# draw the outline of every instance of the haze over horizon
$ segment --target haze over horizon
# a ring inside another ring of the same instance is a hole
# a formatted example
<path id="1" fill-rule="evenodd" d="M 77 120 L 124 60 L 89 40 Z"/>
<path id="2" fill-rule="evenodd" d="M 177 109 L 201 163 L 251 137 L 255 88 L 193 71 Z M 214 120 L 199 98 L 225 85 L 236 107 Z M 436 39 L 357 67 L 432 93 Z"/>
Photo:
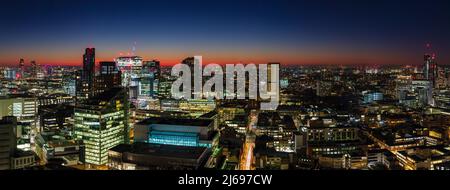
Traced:
<path id="1" fill-rule="evenodd" d="M 450 17 L 450 13 L 445 10 L 450 4 L 448 1 L 431 0 L 433 1 L 417 0 L 405 2 L 399 1 L 392 2 L 385 0 L 369 2 L 362 2 L 349 0 L 337 1 L 320 0 L 316 1 L 260 1 L 256 0 L 238 1 L 207 1 L 199 0 L 187 1 L 175 0 L 151 2 L 140 0 L 125 1 L 111 0 L 92 1 L 19 0 L 6 2 L 0 9 L 0 23 L 3 27 L 0 31 L 0 66 L 7 65 L 17 66 L 20 58 L 25 58 L 27 66 L 32 59 L 43 65 L 81 65 L 84 47 L 96 47 L 97 61 L 111 61 L 116 57 L 130 53 L 135 46 L 135 54 L 148 59 L 159 59 L 162 65 L 174 65 L 189 56 L 202 55 L 205 63 L 257 63 L 280 62 L 284 65 L 301 64 L 380 65 L 393 64 L 416 65 L 423 63 L 423 54 L 427 51 L 424 44 L 431 43 L 439 64 L 450 64 L 450 26 L 447 22 Z"/>

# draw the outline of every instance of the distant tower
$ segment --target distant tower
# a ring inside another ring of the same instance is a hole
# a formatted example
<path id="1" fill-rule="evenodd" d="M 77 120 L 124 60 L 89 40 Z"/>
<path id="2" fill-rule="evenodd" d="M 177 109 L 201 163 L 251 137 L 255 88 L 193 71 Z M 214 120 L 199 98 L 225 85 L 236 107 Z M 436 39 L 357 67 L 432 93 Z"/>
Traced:
<path id="1" fill-rule="evenodd" d="M 195 83 L 197 79 L 196 80 L 195 73 L 195 64 L 196 60 L 197 62 L 199 61 L 195 59 L 197 58 L 195 57 L 188 57 L 183 60 L 182 61 L 181 63 L 186 65 L 189 66 L 191 73 L 191 97 L 184 97 L 187 99 L 191 99 L 193 94 L 196 93 L 195 90 Z"/>
<path id="2" fill-rule="evenodd" d="M 150 61 L 144 61 L 143 64 L 141 80 L 140 87 L 140 95 L 151 97 L 157 97 L 158 93 L 160 76 L 161 71 L 160 70 L 160 62 L 157 60 L 154 60 Z"/>
<path id="3" fill-rule="evenodd" d="M 83 68 L 80 74 L 80 78 L 77 82 L 77 99 L 86 99 L 92 96 L 94 92 L 93 92 L 95 69 L 95 48 L 87 48 L 85 49 L 85 53 L 83 56 Z"/>
<path id="4" fill-rule="evenodd" d="M 22 69 L 24 67 L 25 63 L 24 59 L 22 57 L 19 62 L 19 67 Z"/>
<path id="5" fill-rule="evenodd" d="M 86 48 L 85 53 L 83 56 L 83 80 L 87 82 L 89 84 L 93 84 L 93 80 L 95 72 L 95 48 Z"/>
<path id="6" fill-rule="evenodd" d="M 25 62 L 23 58 L 21 58 L 19 62 L 19 72 L 20 78 L 22 78 L 24 74 L 25 68 Z"/>
<path id="7" fill-rule="evenodd" d="M 33 78 L 37 78 L 38 67 L 36 61 L 33 60 L 29 63 L 31 63 L 31 77 Z"/>
<path id="8" fill-rule="evenodd" d="M 432 83 L 433 86 L 435 86 L 438 73 L 437 72 L 438 70 L 436 61 L 436 57 L 435 53 L 432 53 L 431 48 L 431 44 L 427 44 L 426 47 L 427 51 L 424 56 L 424 63 L 423 70 L 424 78 Z"/>

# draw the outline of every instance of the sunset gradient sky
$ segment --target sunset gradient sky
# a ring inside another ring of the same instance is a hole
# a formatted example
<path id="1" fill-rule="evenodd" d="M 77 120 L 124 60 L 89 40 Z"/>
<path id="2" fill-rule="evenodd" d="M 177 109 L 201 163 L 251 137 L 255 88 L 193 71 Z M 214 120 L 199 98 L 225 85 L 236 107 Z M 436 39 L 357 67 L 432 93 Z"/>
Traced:
<path id="1" fill-rule="evenodd" d="M 113 0 L 16 0 L 3 2 L 0 8 L 0 65 L 17 65 L 20 58 L 24 58 L 28 64 L 32 59 L 41 64 L 66 65 L 81 65 L 84 47 L 96 47 L 97 61 L 108 60 L 132 52 L 132 47 L 136 46 L 136 54 L 148 59 L 159 59 L 164 66 L 177 63 L 187 56 L 202 55 L 205 63 L 251 63 L 263 63 L 275 61 L 287 64 L 421 64 L 426 43 L 432 43 L 439 64 L 450 64 L 450 5 L 449 1 L 379 0 L 360 1 L 356 0 L 316 0 L 312 1 L 276 0 L 169 0 L 165 1 Z"/>

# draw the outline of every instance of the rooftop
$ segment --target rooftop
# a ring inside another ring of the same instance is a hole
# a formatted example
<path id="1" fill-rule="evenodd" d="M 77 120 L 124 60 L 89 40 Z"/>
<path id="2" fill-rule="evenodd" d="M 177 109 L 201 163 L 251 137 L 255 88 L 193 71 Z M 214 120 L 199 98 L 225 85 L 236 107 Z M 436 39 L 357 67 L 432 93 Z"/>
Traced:
<path id="1" fill-rule="evenodd" d="M 190 159 L 197 159 L 202 156 L 207 149 L 206 147 L 196 147 L 184 146 L 168 145 L 148 143 L 142 143 L 136 142 L 132 144 L 121 144 L 114 147 L 109 150 L 112 151 L 122 153 L 128 152 L 128 153 L 149 155 L 159 157 L 170 157 Z"/>
<path id="2" fill-rule="evenodd" d="M 83 103 L 83 105 L 100 106 L 101 106 L 101 103 L 105 101 L 109 101 L 113 98 L 117 96 L 123 89 L 124 88 L 113 87 L 115 88 L 110 88 L 110 89 L 89 99 L 89 100 Z"/>
<path id="3" fill-rule="evenodd" d="M 213 121 L 212 119 L 199 119 L 179 118 L 168 118 L 156 117 L 153 117 L 146 119 L 136 124 L 145 125 L 157 124 L 176 125 L 184 125 L 199 126 L 206 127 L 210 125 Z"/>

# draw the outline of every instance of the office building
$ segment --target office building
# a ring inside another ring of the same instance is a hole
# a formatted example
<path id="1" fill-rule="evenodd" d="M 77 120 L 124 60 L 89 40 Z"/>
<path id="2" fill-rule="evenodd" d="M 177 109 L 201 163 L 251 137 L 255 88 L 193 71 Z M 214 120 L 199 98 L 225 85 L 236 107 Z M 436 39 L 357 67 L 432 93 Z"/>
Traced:
<path id="1" fill-rule="evenodd" d="M 83 57 L 83 68 L 81 72 L 79 74 L 79 78 L 77 81 L 77 99 L 82 100 L 88 99 L 94 95 L 94 88 L 95 64 L 95 48 L 86 48 Z"/>
<path id="2" fill-rule="evenodd" d="M 8 117 L 3 117 L 0 121 L 0 170 L 6 170 L 11 169 L 11 158 L 13 157 L 16 147 L 16 140 L 15 129 L 17 125 L 17 120 L 15 117 L 11 116 L 6 116 Z"/>
<path id="3" fill-rule="evenodd" d="M 19 75 L 18 74 L 19 78 L 23 78 L 25 73 L 25 61 L 22 57 L 19 61 L 19 73 L 18 71 Z"/>
<path id="4" fill-rule="evenodd" d="M 438 70 L 436 60 L 436 55 L 433 53 L 429 54 L 425 54 L 424 57 L 424 61 L 423 72 L 425 80 L 426 80 L 430 81 L 433 87 L 435 87 L 437 78 L 438 76 Z"/>
<path id="5" fill-rule="evenodd" d="M 142 57 L 136 56 L 127 56 L 123 57 L 119 57 L 115 59 L 116 65 L 118 69 L 121 73 L 121 86 L 129 89 L 129 96 L 132 101 L 137 99 L 137 98 L 139 94 L 139 86 L 141 75 L 142 68 L 143 64 L 143 60 Z"/>
<path id="6" fill-rule="evenodd" d="M 383 94 L 379 92 L 364 91 L 362 92 L 363 96 L 363 103 L 366 104 L 367 104 L 380 101 L 383 100 Z"/>
<path id="7" fill-rule="evenodd" d="M 76 87 L 77 82 L 76 77 L 74 74 L 70 74 L 72 75 L 64 76 L 63 79 L 62 84 L 63 92 L 71 96 L 76 96 L 76 92 L 77 86 Z"/>
<path id="8" fill-rule="evenodd" d="M 82 140 L 85 145 L 85 160 L 87 164 L 102 165 L 107 164 L 107 151 L 111 148 L 122 143 L 127 143 L 129 139 L 128 128 L 128 112 L 129 108 L 127 91 L 123 88 L 112 88 L 94 97 L 83 103 L 76 105 L 74 112 L 74 135 L 77 140 Z"/>
<path id="9" fill-rule="evenodd" d="M 29 151 L 15 150 L 15 151 L 11 158 L 11 169 L 13 170 L 22 169 L 36 165 L 36 156 L 34 152 L 33 151 Z"/>
<path id="10" fill-rule="evenodd" d="M 143 64 L 140 83 L 140 96 L 143 96 L 155 98 L 158 96 L 159 83 L 160 77 L 160 62 L 157 60 L 154 60 L 150 61 L 144 61 Z"/>
<path id="11" fill-rule="evenodd" d="M 160 144 L 165 144 L 181 146 L 185 146 L 206 147 L 211 148 L 217 144 L 218 134 L 214 129 L 214 120 L 206 119 L 163 118 L 157 117 L 149 118 L 134 125 L 134 142 L 142 142 Z"/>
<path id="12" fill-rule="evenodd" d="M 0 117 L 9 116 L 13 116 L 17 117 L 17 121 L 20 122 L 25 123 L 29 123 L 33 126 L 36 126 L 38 110 L 38 101 L 36 98 L 26 97 L 0 97 Z"/>
<path id="13" fill-rule="evenodd" d="M 286 115 L 281 117 L 278 112 L 263 112 L 258 114 L 258 120 L 256 126 L 256 135 L 260 136 L 262 135 L 266 135 L 272 138 L 275 145 L 275 150 L 279 152 L 294 152 L 295 150 L 294 132 L 297 130 L 295 126 L 294 122 L 291 117 Z"/>
<path id="14" fill-rule="evenodd" d="M 121 83 L 121 74 L 117 67 L 115 62 L 109 62 L 104 61 L 100 62 L 100 75 L 96 77 L 95 78 L 95 93 L 98 94 L 107 90 L 110 88 L 116 87 L 120 87 Z"/>
<path id="15" fill-rule="evenodd" d="M 39 117 L 41 130 L 39 131 L 45 131 L 47 132 L 52 131 L 54 132 L 62 130 L 68 130 L 72 128 L 71 124 L 69 122 L 74 112 L 74 110 L 73 106 L 61 104 L 57 105 L 41 106 L 41 108 L 39 111 Z"/>
<path id="16" fill-rule="evenodd" d="M 3 74 L 4 76 L 3 78 L 7 80 L 16 80 L 18 78 L 17 74 L 17 70 L 13 68 L 7 68 L 3 70 Z"/>
<path id="17" fill-rule="evenodd" d="M 110 149 L 108 155 L 108 165 L 110 169 L 121 170 L 147 170 L 151 169 L 156 170 L 187 170 L 200 169 L 204 166 L 206 161 L 211 153 L 210 149 L 203 147 L 181 146 L 146 143 L 134 143 L 132 144 L 120 144 Z"/>
<path id="18" fill-rule="evenodd" d="M 72 140 L 65 137 L 54 132 L 43 132 L 36 136 L 36 144 L 35 151 L 42 162 L 46 164 L 50 160 L 55 158 L 64 160 L 64 165 L 76 165 L 80 163 L 84 163 L 85 159 L 84 152 L 85 154 L 85 148 L 83 142 L 80 140 Z"/>
<path id="19" fill-rule="evenodd" d="M 438 146 L 430 147 L 420 146 L 401 151 L 396 154 L 400 164 L 405 170 L 421 170 L 419 169 L 434 170 L 435 164 L 439 164 L 449 160 L 450 158 L 449 147 Z"/>

